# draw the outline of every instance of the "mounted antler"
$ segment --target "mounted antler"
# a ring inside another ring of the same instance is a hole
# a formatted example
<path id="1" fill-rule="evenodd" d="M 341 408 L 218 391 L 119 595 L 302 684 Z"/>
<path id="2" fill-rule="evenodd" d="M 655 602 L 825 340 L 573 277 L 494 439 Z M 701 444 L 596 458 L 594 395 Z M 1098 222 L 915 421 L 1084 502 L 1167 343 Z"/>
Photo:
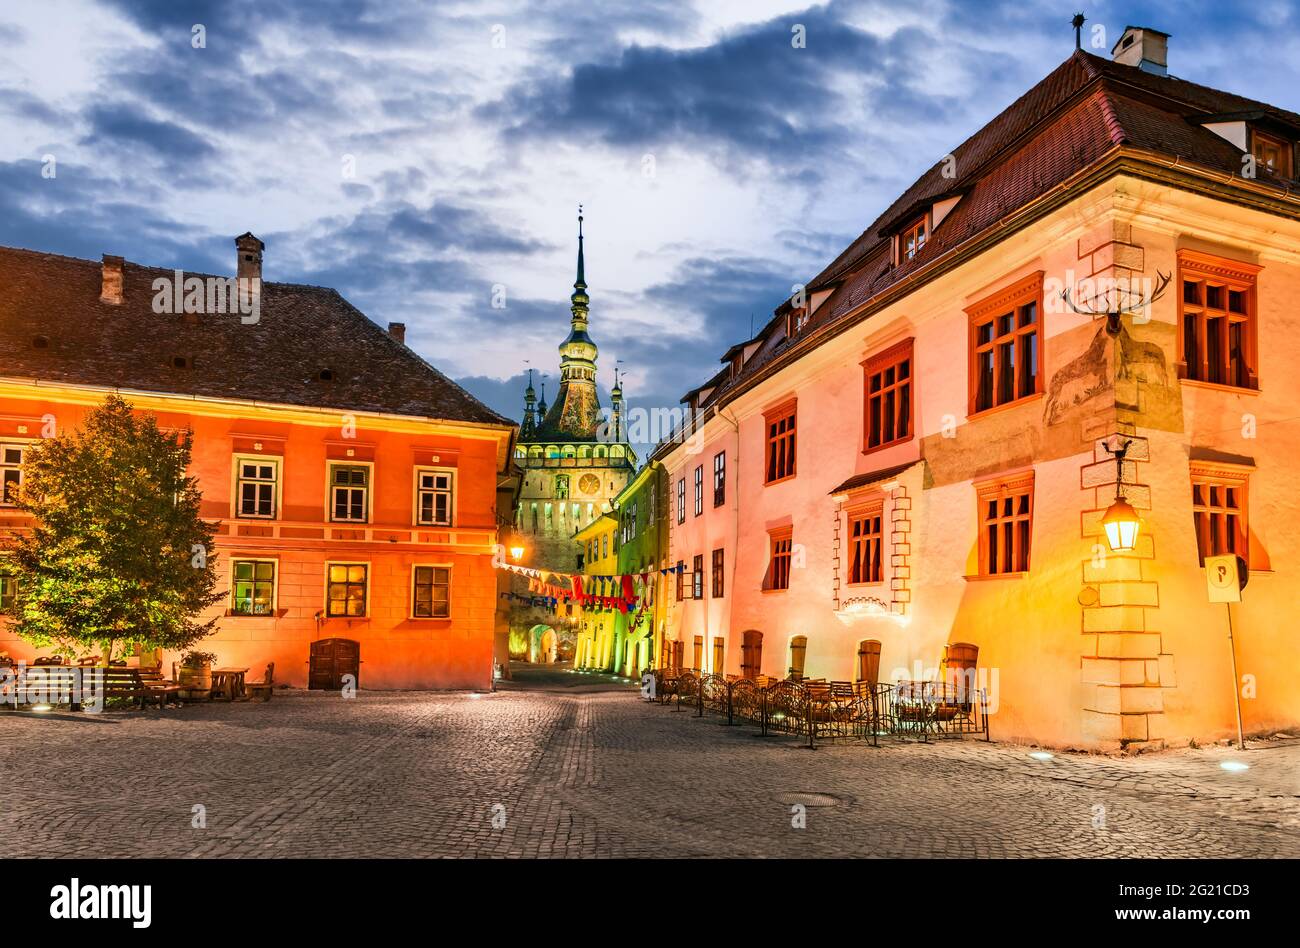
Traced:
<path id="1" fill-rule="evenodd" d="M 1069 287 L 1061 291 L 1060 297 L 1070 309 L 1076 313 L 1094 318 L 1105 316 L 1107 320 L 1106 331 L 1110 336 L 1118 336 L 1121 326 L 1121 316 L 1132 311 L 1144 309 L 1164 295 L 1171 281 L 1172 274 L 1165 274 L 1157 271 L 1157 280 L 1151 292 L 1133 302 L 1132 297 L 1134 290 L 1127 288 L 1116 287 L 1125 298 L 1118 307 L 1110 307 L 1110 290 L 1104 294 L 1108 309 L 1100 310 L 1080 307 L 1071 300 Z"/>

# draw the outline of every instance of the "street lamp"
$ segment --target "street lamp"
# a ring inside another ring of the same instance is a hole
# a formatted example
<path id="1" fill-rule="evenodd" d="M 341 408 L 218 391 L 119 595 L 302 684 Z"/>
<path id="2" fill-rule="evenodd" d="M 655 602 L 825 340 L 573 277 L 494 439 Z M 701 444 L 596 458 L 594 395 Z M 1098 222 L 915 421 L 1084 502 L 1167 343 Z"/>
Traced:
<path id="1" fill-rule="evenodd" d="M 1135 549 L 1140 526 L 1140 518 L 1136 510 L 1127 502 L 1122 493 L 1123 471 L 1123 461 L 1132 441 L 1127 439 L 1119 448 L 1113 449 L 1108 445 L 1104 445 L 1106 451 L 1115 457 L 1117 467 L 1116 494 L 1115 500 L 1105 512 L 1101 521 L 1111 551 L 1116 553 L 1131 552 Z"/>

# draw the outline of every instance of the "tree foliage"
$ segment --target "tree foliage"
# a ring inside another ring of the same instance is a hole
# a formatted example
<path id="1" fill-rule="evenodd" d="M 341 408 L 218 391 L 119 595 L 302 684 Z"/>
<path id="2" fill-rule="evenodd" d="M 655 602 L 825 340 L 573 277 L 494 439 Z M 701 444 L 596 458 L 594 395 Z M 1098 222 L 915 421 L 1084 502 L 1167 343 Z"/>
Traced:
<path id="1" fill-rule="evenodd" d="M 134 415 L 131 405 L 115 394 L 88 415 L 81 429 L 38 442 L 27 452 L 18 506 L 35 517 L 34 529 L 16 539 L 13 558 L 18 590 L 13 610 L 15 633 L 38 646 L 54 645 L 68 655 L 98 647 L 105 662 L 118 647 L 183 649 L 210 634 L 217 620 L 198 621 L 199 614 L 223 597 L 216 589 L 212 527 L 199 518 L 201 495 L 196 478 L 188 475 L 193 433 L 172 434 L 160 430 L 153 414 Z"/>

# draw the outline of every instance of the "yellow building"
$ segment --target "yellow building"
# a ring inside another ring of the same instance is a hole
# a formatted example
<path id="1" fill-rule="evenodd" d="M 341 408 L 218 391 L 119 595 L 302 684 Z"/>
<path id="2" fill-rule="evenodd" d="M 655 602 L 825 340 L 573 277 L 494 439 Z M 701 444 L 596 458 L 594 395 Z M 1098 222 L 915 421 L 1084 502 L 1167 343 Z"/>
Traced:
<path id="1" fill-rule="evenodd" d="M 612 667 L 616 611 L 577 606 L 575 611 L 579 624 L 575 646 L 574 667 L 608 670 Z M 618 561 L 616 537 L 618 521 L 608 514 L 603 514 L 574 535 L 574 542 L 578 544 L 581 557 L 585 591 L 591 594 L 593 590 L 587 577 L 612 576 L 618 572 Z"/>

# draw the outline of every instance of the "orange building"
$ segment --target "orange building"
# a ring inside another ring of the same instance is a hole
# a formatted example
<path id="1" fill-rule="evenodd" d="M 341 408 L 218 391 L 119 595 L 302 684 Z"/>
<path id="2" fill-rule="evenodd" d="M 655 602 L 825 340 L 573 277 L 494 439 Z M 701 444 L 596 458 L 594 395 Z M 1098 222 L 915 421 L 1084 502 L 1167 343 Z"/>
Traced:
<path id="1" fill-rule="evenodd" d="M 511 510 L 513 423 L 487 408 L 405 347 L 401 323 L 385 332 L 330 288 L 261 282 L 262 242 L 248 233 L 237 239 L 239 276 L 258 289 L 255 306 L 221 306 L 222 279 L 145 267 L 106 255 L 101 263 L 0 247 L 0 472 L 7 483 L 21 481 L 23 452 L 43 436 L 75 427 L 111 391 L 158 418 L 161 428 L 194 430 L 193 469 L 204 495 L 202 514 L 217 525 L 217 569 L 227 593 L 217 632 L 198 647 L 216 653 L 218 664 L 260 670 L 274 661 L 276 681 L 300 687 L 338 688 L 349 673 L 367 688 L 490 688 L 497 645 L 504 661 L 505 627 L 498 620 L 498 579 L 492 564 L 501 512 Z M 0 649 L 21 660 L 38 654 L 0 621 Z M 23 528 L 23 514 L 0 504 L 0 532 Z M 11 579 L 0 590 L 12 595 Z"/>
<path id="2" fill-rule="evenodd" d="M 1293 727 L 1300 719 L 1293 622 L 1300 562 L 1300 513 L 1291 481 L 1300 462 L 1294 300 L 1300 289 L 1300 114 L 1165 75 L 1166 34 L 1131 27 L 1109 61 L 1081 50 L 926 173 L 798 294 L 780 307 L 760 334 L 728 351 L 723 371 L 690 395 L 691 437 L 659 447 L 673 499 L 669 559 L 691 571 L 669 604 L 668 637 L 694 648 L 698 666 L 721 674 L 933 681 L 947 656 L 978 654 L 979 683 L 990 689 L 992 737 L 1095 749 L 1235 736 L 1235 686 L 1247 732 Z M 1232 607 L 1211 601 L 1204 558 L 1235 554 L 1248 561 L 1250 584 Z M 1119 491 L 1143 518 L 1134 549 L 1111 548 L 1100 521 Z M 1234 625 L 1237 681 L 1229 641 L 1229 607 Z M 1107 451 L 1128 444 L 1122 467 Z"/>

